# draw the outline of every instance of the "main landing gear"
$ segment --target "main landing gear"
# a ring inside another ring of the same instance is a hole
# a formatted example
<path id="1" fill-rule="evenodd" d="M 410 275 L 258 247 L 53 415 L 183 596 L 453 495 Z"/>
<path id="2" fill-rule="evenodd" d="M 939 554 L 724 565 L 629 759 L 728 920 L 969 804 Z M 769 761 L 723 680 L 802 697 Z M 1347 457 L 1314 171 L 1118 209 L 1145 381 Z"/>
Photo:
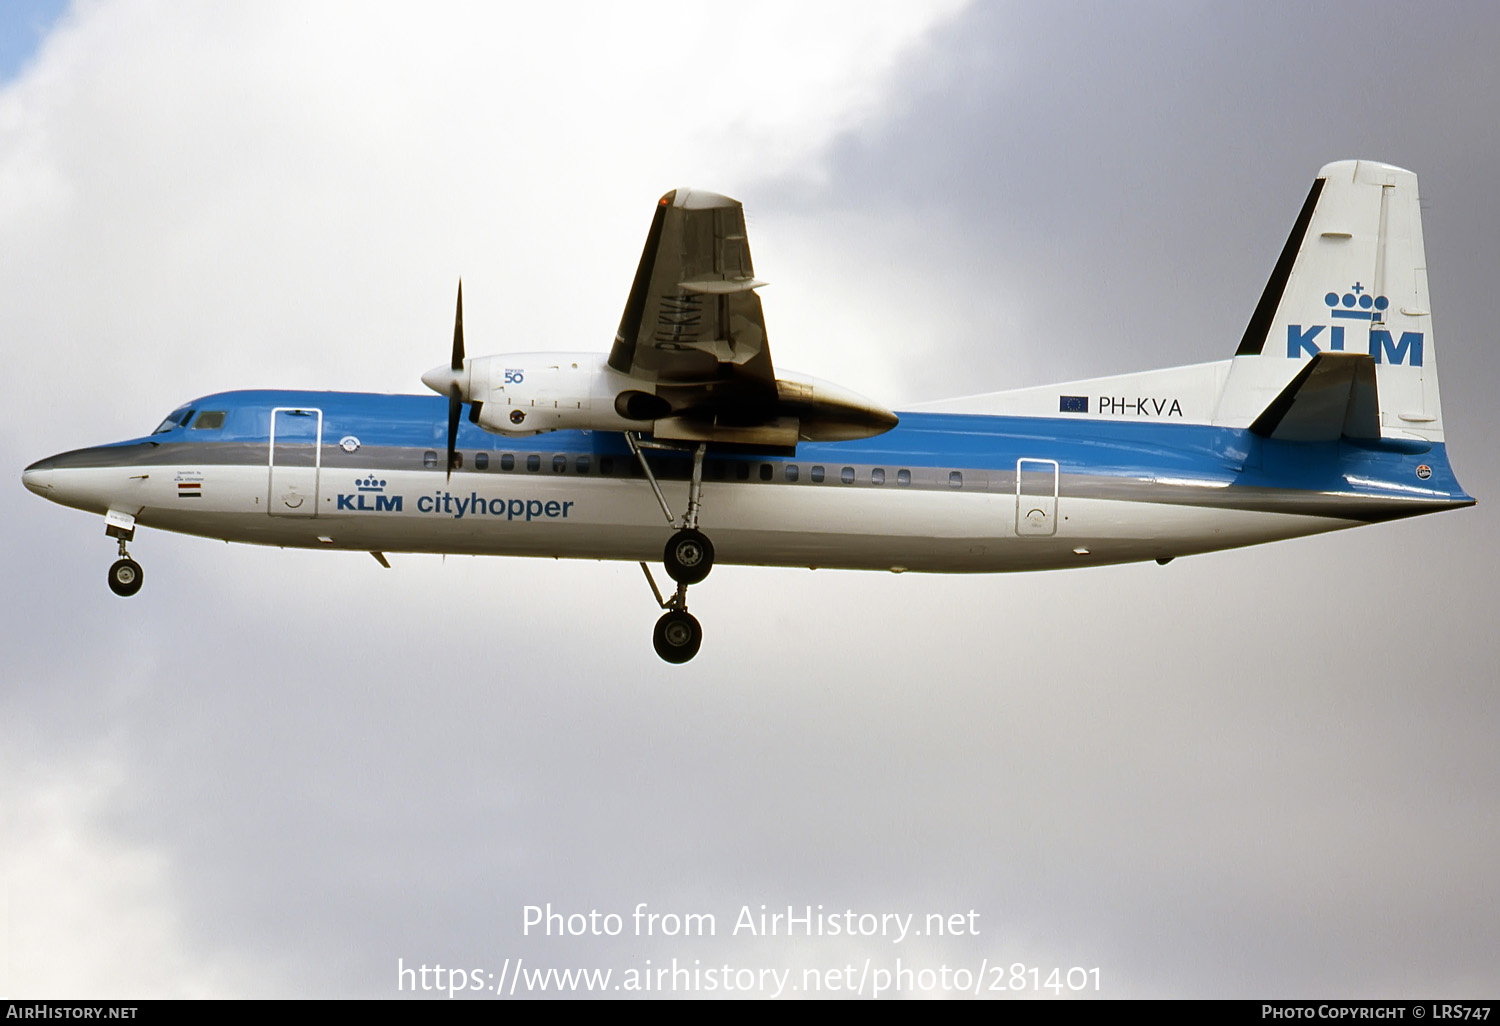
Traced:
<path id="1" fill-rule="evenodd" d="M 677 585 L 671 598 L 664 599 L 644 561 L 640 564 L 659 606 L 666 611 L 657 622 L 653 634 L 653 644 L 658 655 L 667 662 L 679 664 L 689 661 L 697 654 L 702 642 L 702 628 L 698 620 L 687 611 L 687 586 L 703 581 L 712 569 L 715 549 L 707 536 L 697 528 L 701 503 L 702 475 L 707 443 L 700 443 L 693 452 L 693 464 L 687 508 L 680 525 L 664 546 L 663 560 L 667 573 Z M 677 448 L 653 442 L 644 442 L 633 432 L 626 432 L 625 437 L 654 492 L 669 524 L 677 525 L 642 448 Z"/>

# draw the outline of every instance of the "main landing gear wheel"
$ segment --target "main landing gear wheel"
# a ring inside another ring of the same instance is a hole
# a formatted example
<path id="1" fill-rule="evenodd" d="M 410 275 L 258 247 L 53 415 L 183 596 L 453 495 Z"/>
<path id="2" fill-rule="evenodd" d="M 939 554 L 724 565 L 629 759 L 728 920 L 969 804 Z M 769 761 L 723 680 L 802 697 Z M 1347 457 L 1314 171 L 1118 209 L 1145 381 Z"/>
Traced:
<path id="1" fill-rule="evenodd" d="M 132 559 L 127 557 L 116 560 L 109 569 L 108 581 L 110 589 L 118 596 L 127 597 L 134 595 L 140 590 L 143 582 L 143 574 L 141 566 Z"/>
<path id="2" fill-rule="evenodd" d="M 666 613 L 658 620 L 654 630 L 653 643 L 657 653 L 663 660 L 676 664 L 684 663 L 692 659 L 699 650 L 702 640 L 702 628 L 697 619 L 686 611 L 673 610 Z"/>
<path id="3" fill-rule="evenodd" d="M 714 563 L 714 548 L 706 535 L 695 529 L 687 528 L 675 532 L 665 546 L 663 559 L 666 571 L 673 581 L 687 585 L 699 583 L 707 577 Z"/>

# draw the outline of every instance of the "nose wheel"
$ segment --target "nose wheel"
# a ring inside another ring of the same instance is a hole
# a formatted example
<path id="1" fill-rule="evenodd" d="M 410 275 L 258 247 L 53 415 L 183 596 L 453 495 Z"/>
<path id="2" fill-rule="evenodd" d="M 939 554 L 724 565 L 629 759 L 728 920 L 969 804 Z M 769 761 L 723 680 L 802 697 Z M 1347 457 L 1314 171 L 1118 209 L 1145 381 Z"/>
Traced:
<path id="1" fill-rule="evenodd" d="M 141 566 L 131 558 L 125 557 L 114 562 L 109 569 L 108 580 L 110 589 L 118 596 L 127 597 L 134 595 L 140 590 L 143 582 L 143 574 Z"/>

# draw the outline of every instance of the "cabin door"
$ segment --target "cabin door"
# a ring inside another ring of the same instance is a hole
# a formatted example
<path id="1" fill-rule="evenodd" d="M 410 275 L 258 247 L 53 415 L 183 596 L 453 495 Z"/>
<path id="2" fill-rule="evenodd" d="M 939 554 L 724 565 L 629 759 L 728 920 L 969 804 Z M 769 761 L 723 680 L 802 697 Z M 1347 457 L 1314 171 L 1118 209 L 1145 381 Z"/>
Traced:
<path id="1" fill-rule="evenodd" d="M 1056 532 L 1059 477 L 1059 466 L 1055 460 L 1022 458 L 1017 461 L 1016 484 L 1016 534 L 1022 537 L 1053 536 Z"/>
<path id="2" fill-rule="evenodd" d="M 268 512 L 274 516 L 299 516 L 308 517 L 317 515 L 319 499 L 319 477 L 321 462 L 321 410 L 300 408 L 277 408 L 272 410 L 269 449 Z"/>

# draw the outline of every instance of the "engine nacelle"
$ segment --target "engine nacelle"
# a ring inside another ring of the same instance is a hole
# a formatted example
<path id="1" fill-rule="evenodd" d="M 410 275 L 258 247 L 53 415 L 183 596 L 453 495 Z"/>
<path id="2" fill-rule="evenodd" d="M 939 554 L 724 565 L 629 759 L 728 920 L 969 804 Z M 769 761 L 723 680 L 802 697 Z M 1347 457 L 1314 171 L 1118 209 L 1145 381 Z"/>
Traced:
<path id="1" fill-rule="evenodd" d="M 480 405 L 475 421 L 485 430 L 511 436 L 521 436 L 559 430 L 627 431 L 649 429 L 650 423 L 670 408 L 642 383 L 607 366 L 606 353 L 519 353 L 472 358 L 467 361 L 468 381 L 465 398 Z"/>
<path id="2" fill-rule="evenodd" d="M 665 441 L 730 443 L 792 448 L 800 441 L 832 441 L 871 437 L 895 426 L 898 417 L 886 408 L 835 384 L 790 372 L 775 379 L 775 394 L 721 405 L 705 382 L 648 382 L 611 368 L 603 353 L 518 353 L 469 358 L 459 372 L 441 366 L 423 375 L 423 381 L 440 394 L 457 394 L 474 406 L 471 419 L 485 430 L 514 437 L 560 430 L 641 431 Z"/>

